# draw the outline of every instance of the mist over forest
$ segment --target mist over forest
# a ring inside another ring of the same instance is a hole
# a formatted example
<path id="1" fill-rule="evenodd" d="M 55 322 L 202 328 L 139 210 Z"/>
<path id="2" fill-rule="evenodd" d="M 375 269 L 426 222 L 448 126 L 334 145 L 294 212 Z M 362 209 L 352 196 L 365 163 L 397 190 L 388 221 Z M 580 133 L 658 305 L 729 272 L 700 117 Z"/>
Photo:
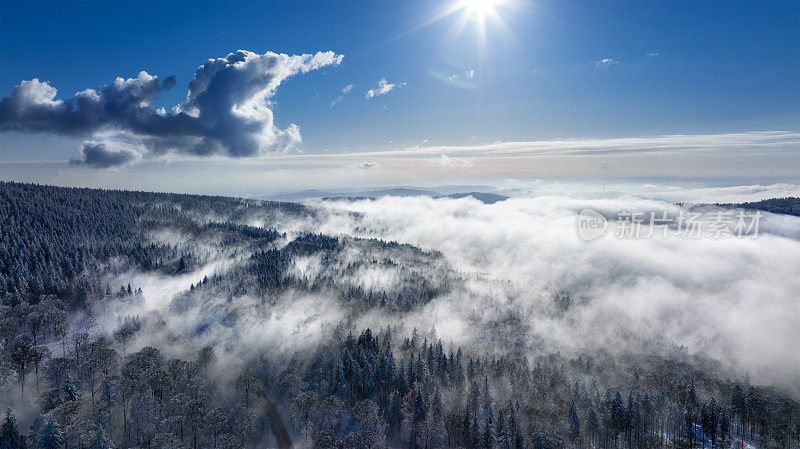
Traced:
<path id="1" fill-rule="evenodd" d="M 671 238 L 581 240 L 576 233 L 576 216 L 589 207 L 613 223 L 620 210 L 679 213 L 700 208 L 714 212 L 737 205 L 684 205 L 632 195 L 595 197 L 556 193 L 484 203 L 470 196 L 433 198 L 429 196 L 312 200 L 300 203 L 177 194 L 71 188 L 0 182 L 0 405 L 4 411 L 0 447 L 59 448 L 536 448 L 787 448 L 800 446 L 800 302 L 800 218 L 764 210 L 758 235 L 712 239 L 681 238 L 673 228 L 663 230 Z"/>

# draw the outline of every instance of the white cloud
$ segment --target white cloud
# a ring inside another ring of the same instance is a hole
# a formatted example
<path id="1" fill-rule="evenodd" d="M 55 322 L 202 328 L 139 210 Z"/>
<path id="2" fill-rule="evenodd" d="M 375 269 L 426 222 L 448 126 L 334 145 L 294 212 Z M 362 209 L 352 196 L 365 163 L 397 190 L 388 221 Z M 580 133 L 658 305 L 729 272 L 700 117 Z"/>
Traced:
<path id="1" fill-rule="evenodd" d="M 439 146 L 414 147 L 399 151 L 370 152 L 369 154 L 390 155 L 432 155 L 445 154 L 490 156 L 507 155 L 587 155 L 649 153 L 675 153 L 705 151 L 721 151 L 730 152 L 738 150 L 767 148 L 782 149 L 790 151 L 800 148 L 800 133 L 789 131 L 766 131 L 758 132 L 718 134 L 666 135 L 643 137 L 596 139 L 573 139 L 507 142 L 497 142 L 485 145 Z"/>
<path id="2" fill-rule="evenodd" d="M 471 80 L 474 78 L 474 71 L 472 70 L 465 71 L 463 74 L 457 73 L 442 72 L 434 69 L 429 69 L 427 73 L 434 78 L 448 85 L 460 88 L 473 90 L 477 89 L 477 85 Z"/>
<path id="3" fill-rule="evenodd" d="M 47 82 L 42 82 L 37 78 L 27 81 L 22 81 L 19 85 L 14 88 L 14 92 L 10 98 L 19 108 L 26 108 L 26 104 L 38 106 L 53 107 L 59 106 L 64 103 L 60 100 L 54 100 L 58 91 Z M 97 93 L 91 89 L 79 93 L 75 96 L 84 97 L 96 97 Z"/>
<path id="4" fill-rule="evenodd" d="M 406 85 L 405 81 L 404 83 L 389 83 L 385 77 L 378 81 L 378 86 L 375 88 L 367 90 L 366 96 L 368 99 L 376 96 L 383 95 L 393 90 L 393 89 L 402 87 Z"/>
<path id="5" fill-rule="evenodd" d="M 351 93 L 354 87 L 354 84 L 349 84 L 347 85 L 341 89 L 342 95 L 340 95 L 335 99 L 330 102 L 330 106 L 331 108 L 342 101 L 344 99 L 344 95 Z"/>
<path id="6" fill-rule="evenodd" d="M 604 58 L 599 60 L 593 61 L 593 63 L 595 67 L 602 68 L 609 67 L 615 65 L 619 63 L 619 60 L 618 60 L 611 58 Z"/>
<path id="7" fill-rule="evenodd" d="M 437 164 L 443 169 L 454 168 L 465 168 L 470 167 L 474 165 L 474 157 L 466 158 L 454 157 L 450 157 L 444 154 L 443 153 L 437 161 L 436 159 Z"/>
<path id="8" fill-rule="evenodd" d="M 24 81 L 13 89 L 11 96 L 0 101 L 0 131 L 38 132 L 105 140 L 107 147 L 124 143 L 134 143 L 145 151 L 138 153 L 144 157 L 176 155 L 244 157 L 286 152 L 302 141 L 298 125 L 290 124 L 284 130 L 275 126 L 270 100 L 280 84 L 290 77 L 340 63 L 344 57 L 331 51 L 291 56 L 270 52 L 261 54 L 240 50 L 224 57 L 210 60 L 198 68 L 189 84 L 186 100 L 167 113 L 165 108 L 153 108 L 152 103 L 158 94 L 175 86 L 175 77 L 160 79 L 143 71 L 135 78 L 119 78 L 102 88 L 83 90 L 67 101 L 55 100 L 56 88 L 38 80 Z M 129 163 L 131 158 L 114 158 L 122 163 Z M 97 141 L 86 142 L 95 150 Z"/>

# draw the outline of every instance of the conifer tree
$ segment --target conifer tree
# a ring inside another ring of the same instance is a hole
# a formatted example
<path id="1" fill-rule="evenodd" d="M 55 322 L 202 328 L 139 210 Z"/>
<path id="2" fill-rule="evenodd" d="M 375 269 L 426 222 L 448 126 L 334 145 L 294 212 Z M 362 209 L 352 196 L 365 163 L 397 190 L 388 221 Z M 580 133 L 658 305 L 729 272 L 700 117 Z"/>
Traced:
<path id="1" fill-rule="evenodd" d="M 62 442 L 62 436 L 58 425 L 50 419 L 42 432 L 38 447 L 42 449 L 60 449 Z"/>
<path id="2" fill-rule="evenodd" d="M 0 430 L 0 449 L 26 449 L 26 445 L 23 436 L 20 435 L 17 423 L 16 418 L 9 408 L 7 410 L 5 419 Z"/>

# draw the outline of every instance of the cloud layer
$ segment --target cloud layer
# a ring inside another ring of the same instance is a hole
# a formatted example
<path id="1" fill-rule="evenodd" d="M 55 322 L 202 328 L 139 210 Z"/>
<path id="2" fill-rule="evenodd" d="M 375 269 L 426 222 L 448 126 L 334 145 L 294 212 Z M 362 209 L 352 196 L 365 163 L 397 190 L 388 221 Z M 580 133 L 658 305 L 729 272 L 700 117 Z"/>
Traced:
<path id="1" fill-rule="evenodd" d="M 490 328 L 513 310 L 530 331 L 528 345 L 567 352 L 606 349 L 615 352 L 649 352 L 678 347 L 717 359 L 742 374 L 749 373 L 759 382 L 797 386 L 800 379 L 800 356 L 792 349 L 800 337 L 800 282 L 796 267 L 800 266 L 800 241 L 780 235 L 797 234 L 800 219 L 765 214 L 759 238 L 685 239 L 672 232 L 665 238 L 619 239 L 612 234 L 591 243 L 580 240 L 575 229 L 578 211 L 589 207 L 611 217 L 623 210 L 680 211 L 673 203 L 630 197 L 585 199 L 576 196 L 554 195 L 531 198 L 519 198 L 488 205 L 472 199 L 388 198 L 364 201 L 323 203 L 333 208 L 359 212 L 361 219 L 355 223 L 344 223 L 340 213 L 321 226 L 324 232 L 340 232 L 400 241 L 442 251 L 448 262 L 470 280 L 446 296 L 436 299 L 417 315 L 405 317 L 404 326 L 424 329 L 434 326 L 443 338 L 480 346 L 486 342 L 476 329 Z M 554 291 L 568 292 L 573 301 L 564 311 L 555 310 L 552 300 Z"/>
<path id="2" fill-rule="evenodd" d="M 233 157 L 243 157 L 286 152 L 302 140 L 298 126 L 292 123 L 285 129 L 276 128 L 269 100 L 283 81 L 292 76 L 340 63 L 344 57 L 331 51 L 291 56 L 270 52 L 261 54 L 240 50 L 222 58 L 212 59 L 198 68 L 189 86 L 186 101 L 168 111 L 152 106 L 157 94 L 175 86 L 174 76 L 162 80 L 143 71 L 134 79 L 117 78 L 114 82 L 99 89 L 87 89 L 66 100 L 56 100 L 57 90 L 48 83 L 35 79 L 23 82 L 14 88 L 11 95 L 0 102 L 0 131 L 36 132 L 92 138 L 83 144 L 80 158 L 74 161 L 94 167 L 107 167 L 135 162 L 140 157 L 179 154 L 201 156 L 219 155 Z"/>
<path id="3" fill-rule="evenodd" d="M 366 288 L 392 288 L 408 269 L 423 269 L 449 285 L 445 292 L 420 308 L 405 312 L 352 308 L 337 301 L 336 295 L 299 293 L 289 290 L 271 302 L 245 295 L 232 300 L 214 293 L 189 310 L 169 308 L 171 297 L 209 274 L 223 273 L 243 260 L 230 256 L 241 252 L 236 246 L 214 253 L 214 243 L 208 246 L 217 261 L 192 274 L 164 277 L 159 274 L 140 274 L 132 282 L 144 288 L 144 302 L 108 307 L 109 315 L 98 319 L 101 329 L 113 328 L 120 317 L 156 313 L 159 331 L 141 333 L 136 347 L 170 340 L 169 356 L 181 356 L 182 348 L 210 345 L 218 347 L 227 364 L 249 359 L 266 350 L 275 356 L 290 355 L 318 344 L 344 319 L 356 329 L 392 326 L 395 336 L 434 330 L 439 338 L 488 354 L 520 349 L 528 356 L 558 351 L 569 356 L 608 350 L 613 355 L 634 353 L 670 357 L 698 354 L 718 360 L 723 375 L 750 376 L 753 383 L 778 384 L 797 392 L 800 385 L 800 355 L 793 349 L 800 336 L 800 282 L 796 267 L 800 266 L 800 218 L 765 214 L 757 238 L 684 238 L 671 229 L 666 237 L 616 238 L 613 231 L 590 243 L 580 239 L 575 226 L 579 212 L 588 207 L 609 218 L 623 211 L 682 211 L 672 202 L 607 192 L 607 196 L 562 193 L 512 199 L 488 205 L 471 198 L 387 197 L 375 200 L 322 201 L 313 216 L 269 218 L 254 212 L 243 221 L 256 226 L 274 225 L 290 238 L 300 232 L 353 235 L 410 243 L 443 253 L 442 265 L 418 266 L 413 256 L 392 256 L 399 265 L 370 266 L 344 274 L 350 283 Z M 292 265 L 296 276 L 309 279 L 333 273 L 320 262 L 321 255 L 298 256 Z M 366 247 L 371 258 L 382 260 L 380 250 L 349 241 L 341 267 L 361 258 Z M 153 241 L 180 244 L 194 237 L 168 230 L 149 236 Z M 111 284 L 130 282 L 129 273 Z M 226 217 L 205 217 L 216 222 Z"/>

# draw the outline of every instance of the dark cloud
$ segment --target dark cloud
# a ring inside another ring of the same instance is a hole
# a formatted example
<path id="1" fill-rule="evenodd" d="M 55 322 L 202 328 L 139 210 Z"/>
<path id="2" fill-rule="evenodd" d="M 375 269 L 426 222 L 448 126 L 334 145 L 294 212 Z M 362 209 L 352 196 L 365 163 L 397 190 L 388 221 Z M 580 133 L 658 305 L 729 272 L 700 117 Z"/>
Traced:
<path id="1" fill-rule="evenodd" d="M 90 136 L 99 131 L 110 129 L 129 130 L 139 134 L 154 133 L 158 132 L 156 123 L 166 119 L 149 105 L 157 94 L 175 85 L 174 77 L 170 77 L 163 81 L 142 71 L 136 78 L 127 79 L 117 78 L 114 82 L 99 89 L 88 89 L 78 93 L 73 98 L 66 100 L 55 100 L 57 90 L 46 82 L 35 79 L 23 82 L 14 88 L 11 95 L 0 102 L 0 131 L 42 132 L 75 136 Z"/>
<path id="2" fill-rule="evenodd" d="M 144 155 L 186 154 L 200 156 L 216 155 L 243 157 L 287 151 L 302 140 L 297 126 L 291 123 L 285 130 L 275 127 L 269 99 L 284 80 L 293 75 L 340 63 L 344 56 L 329 52 L 291 56 L 269 52 L 261 54 L 240 50 L 222 58 L 212 59 L 198 68 L 189 86 L 187 100 L 169 111 L 151 106 L 157 94 L 176 86 L 175 77 L 160 79 L 143 71 L 134 79 L 117 78 L 114 82 L 99 89 L 87 89 L 66 100 L 56 100 L 57 90 L 48 83 L 35 79 L 23 82 L 15 87 L 11 95 L 0 102 L 0 131 L 37 132 L 119 141 L 133 142 L 142 146 Z M 88 161 L 86 149 L 108 155 L 108 149 L 113 147 L 117 159 L 124 159 L 119 151 L 120 145 L 107 145 L 99 151 L 96 142 L 86 142 L 81 150 L 86 165 L 101 166 Z"/>
<path id="3" fill-rule="evenodd" d="M 81 154 L 80 158 L 73 159 L 69 162 L 76 165 L 83 165 L 98 169 L 111 168 L 134 163 L 141 159 L 141 154 L 134 147 L 116 142 L 100 142 L 86 141 L 81 146 Z"/>

